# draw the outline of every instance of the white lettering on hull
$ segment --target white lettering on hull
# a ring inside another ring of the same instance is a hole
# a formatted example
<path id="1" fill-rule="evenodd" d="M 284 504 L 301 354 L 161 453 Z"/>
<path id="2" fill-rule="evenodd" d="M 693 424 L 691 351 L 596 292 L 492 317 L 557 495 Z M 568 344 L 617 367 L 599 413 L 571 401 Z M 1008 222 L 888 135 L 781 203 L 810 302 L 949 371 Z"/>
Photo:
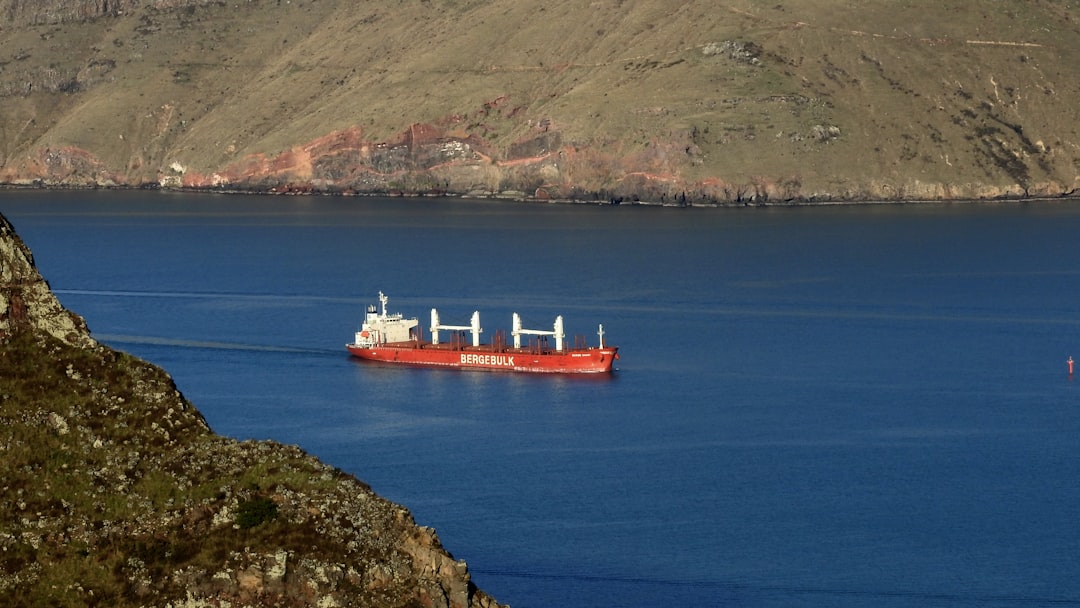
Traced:
<path id="1" fill-rule="evenodd" d="M 464 353 L 460 355 L 460 364 L 465 365 L 497 366 L 514 367 L 514 356 L 468 353 Z"/>

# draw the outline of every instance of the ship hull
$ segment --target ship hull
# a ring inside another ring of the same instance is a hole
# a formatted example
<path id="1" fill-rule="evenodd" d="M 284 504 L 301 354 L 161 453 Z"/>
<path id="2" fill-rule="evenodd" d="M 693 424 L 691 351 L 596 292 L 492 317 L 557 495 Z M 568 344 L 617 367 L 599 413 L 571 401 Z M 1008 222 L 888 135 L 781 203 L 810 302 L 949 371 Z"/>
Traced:
<path id="1" fill-rule="evenodd" d="M 560 352 L 509 348 L 495 349 L 483 346 L 469 347 L 435 345 L 428 343 L 407 342 L 396 344 L 383 344 L 375 346 L 345 345 L 350 353 L 362 359 L 404 365 L 492 371 L 540 373 L 602 373 L 611 372 L 618 348 L 614 347 L 572 349 Z"/>

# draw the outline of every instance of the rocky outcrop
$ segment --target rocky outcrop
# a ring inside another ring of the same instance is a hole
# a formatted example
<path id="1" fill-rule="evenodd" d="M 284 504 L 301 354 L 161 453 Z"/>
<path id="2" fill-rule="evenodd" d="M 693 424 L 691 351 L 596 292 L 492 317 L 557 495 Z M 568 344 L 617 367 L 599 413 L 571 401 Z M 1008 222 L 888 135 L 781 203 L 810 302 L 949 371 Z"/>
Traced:
<path id="1" fill-rule="evenodd" d="M 209 606 L 413 606 L 494 608 L 498 604 L 473 585 L 466 563 L 454 559 L 441 545 L 434 531 L 417 525 L 407 510 L 380 497 L 359 480 L 313 458 L 299 448 L 266 441 L 236 441 L 215 435 L 165 372 L 149 364 L 94 342 L 80 318 L 62 309 L 35 268 L 29 250 L 0 215 L 0 461 L 0 595 L 7 605 L 163 606 L 198 608 Z"/>
<path id="2" fill-rule="evenodd" d="M 102 18 L 119 16 L 140 6 L 150 7 L 159 10 L 173 9 L 221 2 L 218 0 L 9 0 L 6 13 L 2 15 L 9 24 L 22 26 L 79 22 Z"/>
<path id="3" fill-rule="evenodd" d="M 96 343 L 90 336 L 83 319 L 62 307 L 47 283 L 36 270 L 31 252 L 6 219 L 0 214 L 0 340 L 16 331 L 27 331 L 41 333 L 52 337 L 70 346 L 89 349 L 96 348 Z"/>

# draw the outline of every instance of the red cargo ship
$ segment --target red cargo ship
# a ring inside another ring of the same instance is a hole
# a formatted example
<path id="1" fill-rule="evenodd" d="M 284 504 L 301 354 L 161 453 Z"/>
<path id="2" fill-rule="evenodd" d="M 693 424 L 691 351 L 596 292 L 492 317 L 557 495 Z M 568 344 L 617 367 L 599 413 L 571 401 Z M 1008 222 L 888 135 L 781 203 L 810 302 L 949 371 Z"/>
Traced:
<path id="1" fill-rule="evenodd" d="M 418 319 L 404 317 L 399 313 L 387 314 L 388 297 L 379 292 L 381 311 L 369 305 L 361 330 L 355 333 L 355 342 L 345 345 L 351 354 L 364 359 L 400 364 L 482 370 L 545 373 L 611 373 L 614 360 L 618 358 L 617 347 L 605 346 L 603 326 L 599 327 L 599 347 L 589 347 L 579 338 L 576 347 L 567 348 L 564 342 L 563 319 L 557 316 L 552 330 L 523 329 L 517 312 L 513 314 L 512 344 L 507 344 L 503 332 L 497 332 L 491 344 L 481 344 L 479 312 L 473 312 L 470 325 L 441 325 L 436 309 L 431 310 L 431 340 L 423 339 Z M 452 331 L 449 343 L 440 342 L 439 331 Z M 522 336 L 537 336 L 533 343 L 522 346 Z M 459 337 L 470 331 L 472 338 L 469 343 Z M 554 348 L 548 344 L 548 337 L 554 338 Z"/>

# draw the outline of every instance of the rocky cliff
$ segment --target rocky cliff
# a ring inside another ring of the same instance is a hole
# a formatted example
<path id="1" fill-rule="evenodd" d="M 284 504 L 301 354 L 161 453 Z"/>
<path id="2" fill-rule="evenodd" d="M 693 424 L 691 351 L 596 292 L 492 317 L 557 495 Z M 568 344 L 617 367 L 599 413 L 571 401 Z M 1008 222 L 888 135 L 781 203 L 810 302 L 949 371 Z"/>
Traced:
<path id="1" fill-rule="evenodd" d="M 269 442 L 237 441 L 215 435 L 163 370 L 94 342 L 81 318 L 62 308 L 34 266 L 31 254 L 6 220 L 0 215 L 0 602 L 5 606 L 169 606 L 173 607 L 244 606 L 409 606 L 494 608 L 498 604 L 473 585 L 466 565 L 445 551 L 433 530 L 416 525 L 407 510 L 376 495 L 362 482 L 313 458 L 296 447 Z"/>
<path id="2" fill-rule="evenodd" d="M 1080 107 L 1073 103 L 1080 87 L 1080 21 L 1072 3 L 1048 0 L 874 2 L 738 0 L 732 2 L 633 0 L 521 2 L 514 0 L 240 0 L 0 0 L 0 183 L 66 186 L 184 187 L 268 192 L 441 193 L 684 203 L 707 202 L 942 199 L 1068 195 L 1080 184 Z"/>

